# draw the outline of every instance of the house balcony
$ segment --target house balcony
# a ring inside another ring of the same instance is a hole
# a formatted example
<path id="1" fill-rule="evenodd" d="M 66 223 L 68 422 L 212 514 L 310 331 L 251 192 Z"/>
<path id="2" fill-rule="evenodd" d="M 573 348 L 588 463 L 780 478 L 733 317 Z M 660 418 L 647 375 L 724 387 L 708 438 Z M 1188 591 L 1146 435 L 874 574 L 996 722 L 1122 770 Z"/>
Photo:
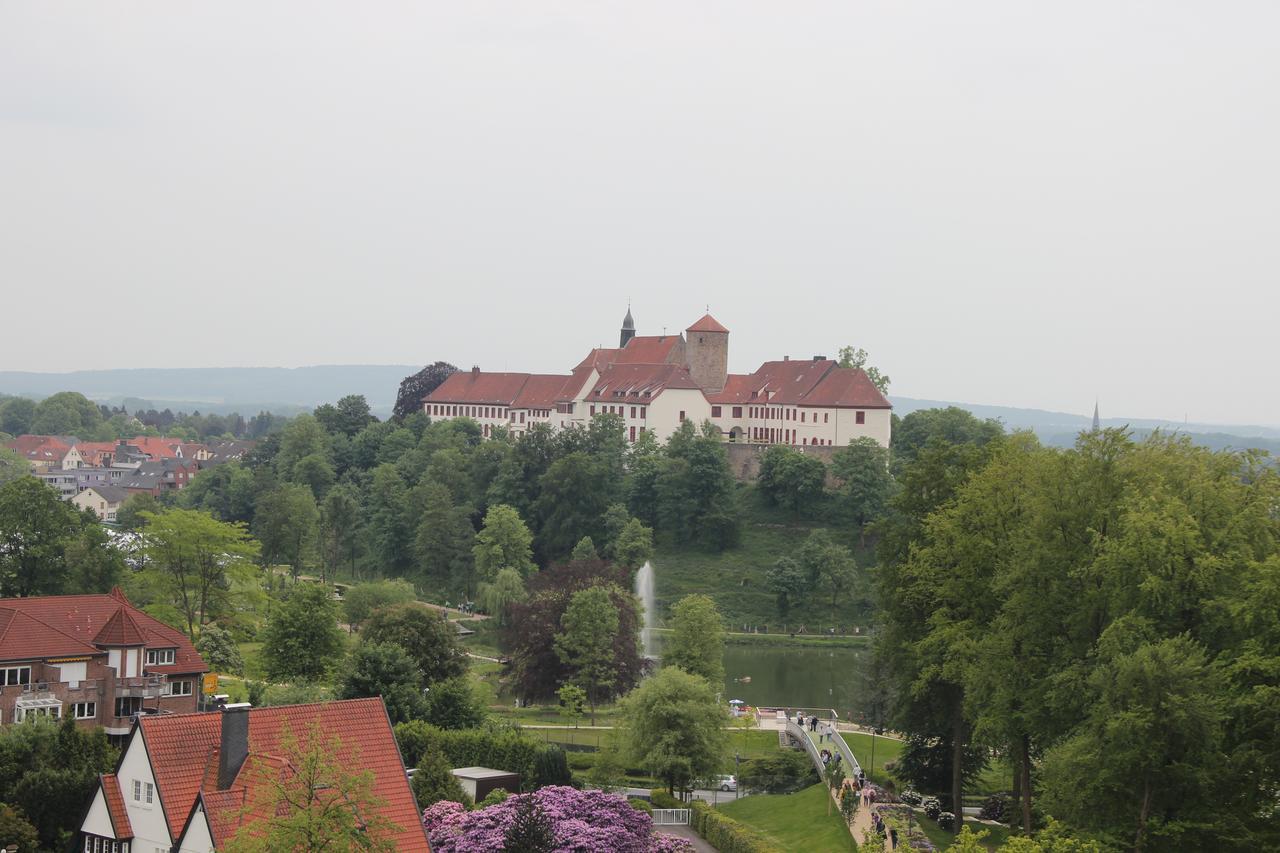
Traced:
<path id="1" fill-rule="evenodd" d="M 119 678 L 115 679 L 115 694 L 117 698 L 124 697 L 139 697 L 145 699 L 157 699 L 164 695 L 167 679 L 166 675 L 155 674 L 142 676 Z"/>

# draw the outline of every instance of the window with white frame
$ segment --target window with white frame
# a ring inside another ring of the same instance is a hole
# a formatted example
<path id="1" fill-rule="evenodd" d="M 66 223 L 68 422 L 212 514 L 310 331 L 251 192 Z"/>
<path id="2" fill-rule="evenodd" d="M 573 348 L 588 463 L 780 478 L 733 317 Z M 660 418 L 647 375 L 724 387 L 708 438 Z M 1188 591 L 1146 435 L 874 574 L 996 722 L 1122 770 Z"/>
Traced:
<path id="1" fill-rule="evenodd" d="M 146 665 L 172 665 L 175 661 L 176 649 L 172 648 L 162 648 L 160 649 L 148 649 L 146 655 Z"/>
<path id="2" fill-rule="evenodd" d="M 91 719 L 96 718 L 96 702 L 79 702 L 72 705 L 74 719 Z"/>
<path id="3" fill-rule="evenodd" d="M 31 666 L 22 666 L 20 667 L 10 667 L 0 670 L 0 686 L 7 685 L 26 685 L 31 683 Z"/>
<path id="4" fill-rule="evenodd" d="M 166 682 L 166 691 L 167 695 L 176 696 L 186 696 L 192 694 L 192 682 L 188 680 Z"/>

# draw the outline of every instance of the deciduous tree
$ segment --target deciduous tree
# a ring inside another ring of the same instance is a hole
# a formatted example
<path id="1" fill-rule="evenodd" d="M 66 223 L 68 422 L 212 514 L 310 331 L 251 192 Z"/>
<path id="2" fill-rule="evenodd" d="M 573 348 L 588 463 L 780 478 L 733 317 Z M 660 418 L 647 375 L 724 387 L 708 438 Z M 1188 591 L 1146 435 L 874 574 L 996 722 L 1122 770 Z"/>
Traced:
<path id="1" fill-rule="evenodd" d="M 183 615 L 188 635 L 194 639 L 199 628 L 230 607 L 232 580 L 253 574 L 252 560 L 259 554 L 259 544 L 248 536 L 243 524 L 220 522 L 207 513 L 192 510 L 172 509 L 163 513 L 146 513 L 146 555 L 149 568 L 165 578 L 175 604 Z"/>
<path id="2" fill-rule="evenodd" d="M 694 780 L 706 778 L 720 772 L 728 746 L 728 736 L 725 729 L 729 719 L 723 707 L 717 703 L 710 684 L 703 678 L 689 674 L 676 667 L 664 667 L 655 675 L 647 679 L 623 701 L 624 727 L 623 742 L 630 759 L 666 784 L 669 794 L 690 789 Z"/>
<path id="3" fill-rule="evenodd" d="M 683 597 L 673 606 L 671 623 L 672 633 L 664 644 L 662 660 L 664 666 L 676 666 L 691 674 L 704 678 L 718 691 L 723 685 L 725 632 L 723 620 L 713 600 L 705 595 L 696 594 Z"/>
<path id="4" fill-rule="evenodd" d="M 574 593 L 561 619 L 561 632 L 556 636 L 555 649 L 562 661 L 573 672 L 574 682 L 586 691 L 590 703 L 592 724 L 595 725 L 595 709 L 603 691 L 608 690 L 614 681 L 612 649 L 620 628 L 618 610 L 606 588 L 596 586 Z"/>
<path id="5" fill-rule="evenodd" d="M 293 586 L 284 602 L 273 608 L 264 631 L 262 655 L 268 676 L 274 680 L 321 679 L 341 662 L 344 643 L 343 636 L 337 624 L 336 607 L 326 587 L 309 583 L 300 583 Z"/>

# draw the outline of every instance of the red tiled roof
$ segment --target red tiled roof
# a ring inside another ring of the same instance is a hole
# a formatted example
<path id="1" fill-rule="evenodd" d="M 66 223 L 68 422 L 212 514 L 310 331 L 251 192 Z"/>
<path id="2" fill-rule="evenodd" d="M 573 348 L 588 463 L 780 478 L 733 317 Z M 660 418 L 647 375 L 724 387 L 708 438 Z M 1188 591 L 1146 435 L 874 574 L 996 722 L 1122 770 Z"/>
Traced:
<path id="1" fill-rule="evenodd" d="M 185 635 L 134 607 L 117 589 L 112 594 L 52 596 L 0 599 L 0 614 L 7 612 L 13 614 L 6 627 L 0 628 L 0 661 L 102 653 L 93 643 L 120 610 L 126 610 L 128 620 L 144 635 L 146 648 L 175 648 L 175 664 L 164 667 L 147 667 L 148 671 L 171 673 L 204 673 L 208 667 Z"/>
<path id="2" fill-rule="evenodd" d="M 490 373 L 474 371 L 459 371 L 452 374 L 439 386 L 424 398 L 424 402 L 484 404 L 510 406 L 528 379 L 530 374 L 520 373 Z"/>
<path id="3" fill-rule="evenodd" d="M 621 350 L 617 348 L 594 348 L 588 353 L 587 357 L 574 368 L 574 372 L 586 368 L 593 368 L 597 370 L 602 370 L 614 361 Z"/>
<path id="4" fill-rule="evenodd" d="M 145 645 L 146 639 L 144 632 L 130 614 L 128 608 L 120 606 L 103 627 L 94 639 L 95 645 L 116 647 Z"/>
<path id="5" fill-rule="evenodd" d="M 86 655 L 100 655 L 104 652 L 85 640 L 52 627 L 19 610 L 6 608 L 4 600 L 0 600 L 0 660 L 11 661 Z"/>
<path id="6" fill-rule="evenodd" d="M 554 408 L 560 393 L 569 378 L 563 375 L 543 375 L 535 374 L 530 376 L 511 404 L 511 408 L 520 409 L 550 409 Z"/>
<path id="7" fill-rule="evenodd" d="M 177 456 L 177 448 L 181 442 L 177 439 L 153 436 L 138 436 L 128 443 L 135 446 L 143 453 L 154 459 L 173 458 Z"/>
<path id="8" fill-rule="evenodd" d="M 685 330 L 692 331 L 727 333 L 730 331 L 717 321 L 708 313 Z"/>
<path id="9" fill-rule="evenodd" d="M 314 723 L 327 736 L 336 736 L 342 741 L 337 758 L 344 765 L 373 772 L 373 794 L 382 801 L 381 816 L 400 828 L 393 838 L 397 850 L 429 851 L 425 835 L 382 699 L 372 698 L 289 706 L 277 706 L 249 709 L 249 756 L 229 790 L 216 792 L 209 784 L 217 775 L 207 773 L 210 763 L 216 767 L 221 737 L 221 713 L 146 716 L 138 720 L 173 838 L 178 838 L 198 796 L 202 796 L 216 844 L 238 828 L 242 806 L 253 799 L 252 789 L 261 777 L 253 768 L 265 765 L 287 771 L 289 765 L 278 757 L 285 753 L 283 738 L 286 729 L 296 738 L 303 738 Z"/>
<path id="10" fill-rule="evenodd" d="M 671 364 L 614 364 L 605 370 L 585 397 L 588 402 L 613 402 L 650 400 L 667 388 L 700 390 L 684 366 Z"/>
<path id="11" fill-rule="evenodd" d="M 840 367 L 830 359 L 808 360 L 790 360 L 766 362 L 754 373 L 747 375 L 730 375 L 723 390 L 708 397 L 712 404 L 757 405 L 791 405 L 833 408 L 891 408 L 891 404 L 870 381 L 864 371 Z"/>
<path id="12" fill-rule="evenodd" d="M 220 713 L 200 713 L 194 714 L 140 716 L 138 725 L 156 781 L 161 803 L 173 838 L 178 838 L 206 776 L 206 769 L 212 762 L 215 782 L 222 721 Z"/>
<path id="13" fill-rule="evenodd" d="M 109 454 L 114 454 L 117 446 L 115 442 L 79 442 L 74 446 L 83 459 L 92 466 L 96 466 L 101 463 L 103 456 Z"/>
<path id="14" fill-rule="evenodd" d="M 125 802 L 116 774 L 101 774 L 99 778 L 116 840 L 130 839 L 134 837 Z"/>
<path id="15" fill-rule="evenodd" d="M 828 407 L 857 408 L 893 408 L 888 400 L 872 382 L 863 370 L 837 366 L 824 376 L 818 384 L 802 401 L 803 405 Z"/>
<path id="16" fill-rule="evenodd" d="M 618 351 L 613 363 L 617 364 L 628 363 L 660 364 L 668 362 L 677 344 L 682 342 L 682 337 L 678 335 L 664 335 L 660 336 L 637 336 L 630 339 L 625 347 Z"/>
<path id="17" fill-rule="evenodd" d="M 59 440 L 50 436 L 24 434 L 6 442 L 5 446 L 22 455 L 30 461 L 37 462 L 50 462 L 62 460 L 70 450 L 70 446 Z"/>

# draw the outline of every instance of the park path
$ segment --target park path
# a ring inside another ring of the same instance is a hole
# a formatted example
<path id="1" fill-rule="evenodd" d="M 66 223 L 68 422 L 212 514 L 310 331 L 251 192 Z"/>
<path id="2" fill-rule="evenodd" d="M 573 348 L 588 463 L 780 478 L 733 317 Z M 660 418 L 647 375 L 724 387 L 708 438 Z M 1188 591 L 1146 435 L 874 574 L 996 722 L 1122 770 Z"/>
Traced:
<path id="1" fill-rule="evenodd" d="M 683 839 L 688 842 L 697 853 L 719 853 L 716 849 L 703 839 L 689 826 L 661 826 L 654 829 L 655 834 L 670 836 Z"/>

